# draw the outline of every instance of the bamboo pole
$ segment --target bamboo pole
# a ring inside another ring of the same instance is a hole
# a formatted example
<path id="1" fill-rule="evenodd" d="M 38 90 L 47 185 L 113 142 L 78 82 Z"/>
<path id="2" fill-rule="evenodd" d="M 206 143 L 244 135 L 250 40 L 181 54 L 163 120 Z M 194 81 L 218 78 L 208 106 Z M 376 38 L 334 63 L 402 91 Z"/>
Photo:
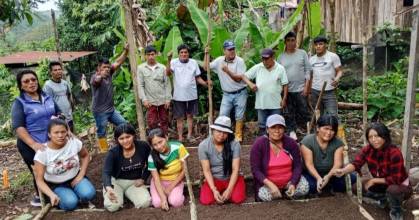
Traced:
<path id="1" fill-rule="evenodd" d="M 362 188 L 362 182 L 361 177 L 359 173 L 356 174 L 356 178 L 357 194 L 357 199 L 359 204 L 362 204 L 362 199 L 363 195 Z"/>
<path id="2" fill-rule="evenodd" d="M 187 181 L 187 185 L 188 191 L 190 198 L 190 210 L 191 220 L 197 220 L 197 211 L 195 199 L 193 191 L 192 184 L 189 173 L 187 164 L 187 160 L 186 159 L 182 162 L 184 162 L 185 176 Z"/>
<path id="3" fill-rule="evenodd" d="M 316 120 L 317 122 L 317 116 L 320 106 L 320 105 L 322 98 L 327 82 L 325 81 L 323 84 L 323 85 L 318 98 L 316 104 L 312 117 L 308 126 L 308 130 L 307 133 L 311 133 L 310 132 L 313 127 L 313 123 L 314 124 Z"/>
<path id="4" fill-rule="evenodd" d="M 344 165 L 349 164 L 349 151 L 348 144 L 346 138 L 345 131 L 343 125 L 341 125 L 338 127 L 338 131 L 337 136 L 338 137 L 342 140 L 344 144 L 343 151 L 343 161 Z M 351 181 L 350 174 L 346 174 L 345 177 L 345 181 L 346 191 L 349 196 L 352 196 L 352 185 Z"/>
<path id="5" fill-rule="evenodd" d="M 140 136 L 141 140 L 146 140 L 146 133 L 142 106 L 138 90 L 140 89 L 138 84 L 137 71 L 137 52 L 136 54 L 137 48 L 135 42 L 134 35 L 136 34 L 134 30 L 133 24 L 132 7 L 132 0 L 122 0 L 124 10 L 125 18 L 125 35 L 126 35 L 129 47 L 129 60 L 132 77 L 134 90 L 136 108 L 137 120 L 140 132 Z M 142 47 L 146 45 L 140 45 Z"/>
<path id="6" fill-rule="evenodd" d="M 364 28 L 363 29 L 363 34 L 362 38 L 363 44 L 363 72 L 362 76 L 363 76 L 362 80 L 363 96 L 363 129 L 366 130 L 368 121 L 367 105 L 368 95 L 367 80 L 368 80 L 367 76 L 368 68 L 368 54 L 367 41 L 368 43 L 367 36 L 367 28 L 364 26 L 367 24 L 363 24 Z M 365 145 L 367 144 L 367 140 L 365 136 L 363 134 L 364 144 Z M 358 16 L 360 16 L 359 9 L 357 6 L 357 12 Z M 358 7 L 360 1 L 356 1 Z M 366 19 L 362 19 L 363 21 Z"/>
<path id="7" fill-rule="evenodd" d="M 57 52 L 58 60 L 62 67 L 64 67 L 63 62 L 61 57 L 61 53 L 60 48 L 59 37 L 56 22 L 55 13 L 53 9 L 51 9 L 51 12 L 52 22 L 55 38 L 56 50 Z M 62 78 L 65 78 L 65 71 L 63 71 L 64 77 Z"/>
<path id="8" fill-rule="evenodd" d="M 213 108 L 212 89 L 212 85 L 208 84 L 208 99 L 209 103 L 208 122 L 208 126 L 212 125 L 213 121 Z M 206 45 L 209 49 L 210 51 L 211 36 L 212 38 L 211 29 L 211 20 L 212 14 L 211 5 L 209 5 L 208 10 L 208 28 L 207 45 Z M 211 73 L 209 59 L 210 58 L 209 51 L 208 52 L 206 55 L 207 57 L 205 65 L 206 65 L 207 73 L 207 81 L 210 82 L 211 80 Z M 211 130 L 212 129 L 208 128 L 209 134 L 211 134 Z"/>
<path id="9" fill-rule="evenodd" d="M 50 203 L 48 203 L 47 205 L 46 203 L 46 207 L 45 205 L 41 210 L 33 219 L 34 220 L 42 220 L 48 213 L 52 207 Z"/>

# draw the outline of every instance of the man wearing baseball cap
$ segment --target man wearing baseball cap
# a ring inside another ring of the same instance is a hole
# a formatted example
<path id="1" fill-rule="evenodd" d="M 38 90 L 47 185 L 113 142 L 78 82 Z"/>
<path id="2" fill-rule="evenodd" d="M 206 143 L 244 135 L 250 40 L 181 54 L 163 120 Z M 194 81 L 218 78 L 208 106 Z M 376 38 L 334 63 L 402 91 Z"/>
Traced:
<path id="1" fill-rule="evenodd" d="M 224 55 L 217 58 L 210 63 L 210 69 L 217 73 L 223 92 L 222 102 L 221 102 L 219 115 L 222 115 L 230 117 L 230 113 L 234 107 L 236 124 L 235 127 L 235 135 L 236 141 L 242 141 L 242 133 L 244 122 L 244 113 L 246 109 L 246 103 L 248 95 L 245 82 L 241 80 L 237 81 L 233 80 L 229 75 L 238 75 L 242 76 L 246 71 L 246 66 L 243 59 L 237 56 L 235 52 L 235 44 L 230 40 L 226 40 L 223 45 L 224 51 Z M 208 47 L 205 50 L 206 55 L 205 58 L 204 63 L 207 62 L 208 54 Z M 204 64 L 204 70 L 206 67 Z"/>
<path id="2" fill-rule="evenodd" d="M 258 115 L 259 133 L 264 133 L 266 129 L 266 121 L 267 117 L 273 114 L 281 114 L 281 110 L 286 106 L 286 101 L 288 94 L 288 80 L 285 69 L 285 68 L 274 60 L 274 50 L 267 48 L 262 50 L 261 56 L 262 62 L 255 65 L 242 76 L 235 76 L 231 74 L 229 75 L 235 80 L 243 80 L 256 94 L 255 108 L 257 111 Z M 255 80 L 255 84 L 252 82 L 249 80 Z M 283 97 L 281 94 L 283 91 Z"/>

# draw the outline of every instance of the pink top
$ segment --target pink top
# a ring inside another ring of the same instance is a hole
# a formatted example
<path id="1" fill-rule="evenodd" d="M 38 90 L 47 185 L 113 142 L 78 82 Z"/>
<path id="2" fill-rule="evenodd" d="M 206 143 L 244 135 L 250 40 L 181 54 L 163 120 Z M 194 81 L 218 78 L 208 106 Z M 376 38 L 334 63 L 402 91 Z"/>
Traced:
<path id="1" fill-rule="evenodd" d="M 290 157 L 287 152 L 283 150 L 282 149 L 278 155 L 275 155 L 271 147 L 270 152 L 270 158 L 267 171 L 267 178 L 274 183 L 281 189 L 286 187 L 286 186 L 290 180 L 292 175 L 292 161 Z"/>

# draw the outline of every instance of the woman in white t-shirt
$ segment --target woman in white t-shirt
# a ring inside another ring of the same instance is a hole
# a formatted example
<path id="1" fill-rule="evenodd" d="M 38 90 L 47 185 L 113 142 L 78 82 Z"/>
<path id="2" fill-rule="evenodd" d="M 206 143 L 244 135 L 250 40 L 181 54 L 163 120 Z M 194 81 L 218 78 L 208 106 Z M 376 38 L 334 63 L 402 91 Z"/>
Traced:
<path id="1" fill-rule="evenodd" d="M 89 161 L 89 155 L 87 149 L 83 147 L 81 141 L 74 137 L 69 137 L 68 132 L 68 127 L 65 121 L 60 119 L 52 119 L 48 126 L 48 138 L 49 140 L 46 144 L 46 148 L 37 152 L 34 158 L 34 171 L 37 185 L 40 190 L 49 197 L 50 201 L 53 206 L 58 205 L 60 209 L 68 211 L 76 209 L 78 202 L 87 202 L 91 200 L 95 197 L 96 191 L 93 185 L 85 176 Z"/>

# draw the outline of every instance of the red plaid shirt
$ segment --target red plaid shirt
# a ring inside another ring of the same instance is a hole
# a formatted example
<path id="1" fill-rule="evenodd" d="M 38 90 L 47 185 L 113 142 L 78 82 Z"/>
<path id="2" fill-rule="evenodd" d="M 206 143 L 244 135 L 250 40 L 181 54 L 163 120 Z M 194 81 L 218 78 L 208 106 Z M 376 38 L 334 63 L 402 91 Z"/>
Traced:
<path id="1" fill-rule="evenodd" d="M 405 169 L 403 157 L 401 151 L 395 146 L 389 146 L 382 149 L 376 150 L 371 145 L 367 145 L 359 152 L 352 163 L 355 167 L 359 174 L 363 164 L 367 163 L 369 170 L 374 178 L 385 178 L 386 184 L 390 185 L 394 184 L 399 185 L 409 177 Z"/>

